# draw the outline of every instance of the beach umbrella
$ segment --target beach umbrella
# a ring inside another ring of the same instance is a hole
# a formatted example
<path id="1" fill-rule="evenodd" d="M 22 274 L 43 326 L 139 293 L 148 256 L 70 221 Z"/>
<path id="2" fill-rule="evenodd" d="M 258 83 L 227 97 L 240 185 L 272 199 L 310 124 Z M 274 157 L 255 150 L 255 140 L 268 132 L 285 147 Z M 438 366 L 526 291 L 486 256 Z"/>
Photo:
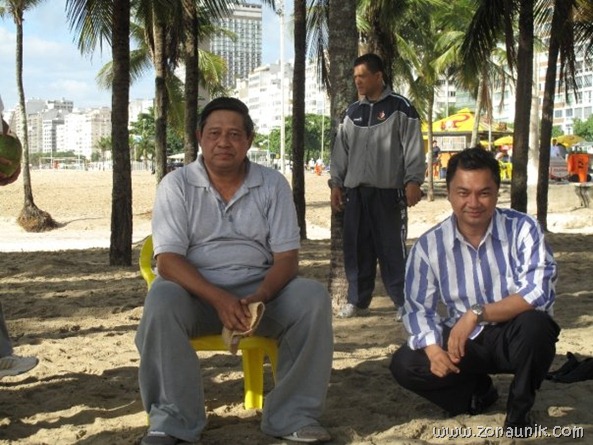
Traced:
<path id="1" fill-rule="evenodd" d="M 495 140 L 494 140 L 493 144 L 496 146 L 507 145 L 513 145 L 513 136 L 511 135 L 506 135 L 508 136 L 504 136 Z"/>
<path id="2" fill-rule="evenodd" d="M 571 134 L 567 135 L 563 135 L 556 137 L 557 143 L 559 143 L 563 145 L 568 148 L 575 144 L 584 140 L 583 138 L 577 135 Z"/>

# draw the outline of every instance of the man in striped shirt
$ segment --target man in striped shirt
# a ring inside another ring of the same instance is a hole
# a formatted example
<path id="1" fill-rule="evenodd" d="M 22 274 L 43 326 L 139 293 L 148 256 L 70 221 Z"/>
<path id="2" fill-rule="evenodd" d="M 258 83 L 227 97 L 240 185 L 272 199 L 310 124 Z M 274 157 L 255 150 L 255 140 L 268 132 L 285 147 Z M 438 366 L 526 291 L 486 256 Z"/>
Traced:
<path id="1" fill-rule="evenodd" d="M 489 375 L 495 373 L 515 374 L 509 390 L 504 432 L 519 437 L 531 434 L 533 423 L 530 412 L 535 400 L 535 395 L 555 355 L 555 345 L 560 329 L 551 317 L 554 300 L 557 266 L 537 221 L 524 213 L 496 207 L 500 183 L 499 165 L 489 152 L 477 147 L 464 150 L 450 158 L 446 179 L 448 196 L 453 212 L 451 216 L 421 236 L 412 248 L 407 262 L 405 287 L 404 324 L 410 335 L 408 343 L 397 350 L 391 362 L 391 370 L 398 383 L 438 405 L 452 415 L 465 413 L 479 414 L 495 402 L 499 395 Z M 438 311 L 439 302 L 444 305 L 444 310 Z"/>

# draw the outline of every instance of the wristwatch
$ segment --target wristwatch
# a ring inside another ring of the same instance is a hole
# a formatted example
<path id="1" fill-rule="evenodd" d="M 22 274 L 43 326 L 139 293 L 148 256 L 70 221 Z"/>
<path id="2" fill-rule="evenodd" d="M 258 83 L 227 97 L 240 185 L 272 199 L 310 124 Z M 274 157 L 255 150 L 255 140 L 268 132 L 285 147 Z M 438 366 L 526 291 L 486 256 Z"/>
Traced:
<path id="1" fill-rule="evenodd" d="M 477 316 L 477 320 L 478 324 L 483 322 L 484 320 L 484 306 L 480 304 L 475 304 L 470 307 L 470 310 Z"/>

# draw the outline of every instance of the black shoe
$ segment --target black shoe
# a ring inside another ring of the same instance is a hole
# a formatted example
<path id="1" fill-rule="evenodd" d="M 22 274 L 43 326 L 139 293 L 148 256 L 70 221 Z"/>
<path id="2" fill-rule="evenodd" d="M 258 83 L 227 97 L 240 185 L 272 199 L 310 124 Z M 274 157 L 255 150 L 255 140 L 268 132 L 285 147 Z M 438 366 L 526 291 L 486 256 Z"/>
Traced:
<path id="1" fill-rule="evenodd" d="M 483 389 L 479 386 L 475 393 L 473 394 L 470 402 L 469 413 L 471 415 L 476 415 L 480 414 L 484 412 L 492 405 L 498 400 L 499 396 L 498 392 L 496 388 L 493 384 L 491 378 L 487 375 L 487 381 L 486 385 L 481 385 Z"/>
<path id="2" fill-rule="evenodd" d="M 529 412 L 527 415 L 522 419 L 518 421 L 509 421 L 507 415 L 507 419 L 505 419 L 503 432 L 506 438 L 529 438 L 535 434 L 535 424 Z"/>
<path id="3" fill-rule="evenodd" d="M 554 371 L 551 371 L 546 374 L 545 378 L 549 380 L 561 380 L 563 376 L 564 376 L 575 370 L 579 366 L 579 362 L 573 353 L 567 352 L 566 356 L 567 360 L 560 368 Z"/>

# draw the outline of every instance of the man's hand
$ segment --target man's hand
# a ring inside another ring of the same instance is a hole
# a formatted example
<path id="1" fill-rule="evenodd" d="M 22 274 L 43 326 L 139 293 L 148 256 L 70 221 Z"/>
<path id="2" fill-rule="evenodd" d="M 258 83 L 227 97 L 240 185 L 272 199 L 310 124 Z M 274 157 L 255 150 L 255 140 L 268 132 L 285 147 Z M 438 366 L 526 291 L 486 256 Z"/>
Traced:
<path id="1" fill-rule="evenodd" d="M 439 377 L 444 377 L 452 373 L 459 373 L 460 371 L 457 365 L 460 361 L 454 358 L 439 346 L 435 344 L 426 347 L 424 350 L 430 362 L 430 369 L 433 374 Z"/>
<path id="2" fill-rule="evenodd" d="M 250 323 L 251 317 L 247 304 L 243 301 L 229 295 L 218 299 L 215 305 L 218 315 L 224 327 L 225 327 L 232 331 L 244 332 L 249 330 L 251 325 Z"/>
<path id="3" fill-rule="evenodd" d="M 447 349 L 450 356 L 459 361 L 465 354 L 465 348 L 469 337 L 477 325 L 478 323 L 477 315 L 470 310 L 468 310 L 456 323 L 451 330 L 448 341 Z"/>
<path id="4" fill-rule="evenodd" d="M 420 201 L 422 197 L 422 191 L 419 184 L 412 182 L 408 182 L 405 186 L 406 199 L 408 207 L 412 207 L 416 205 Z"/>
<path id="5" fill-rule="evenodd" d="M 344 211 L 344 194 L 342 188 L 338 187 L 331 187 L 331 207 L 334 212 L 338 213 Z"/>

